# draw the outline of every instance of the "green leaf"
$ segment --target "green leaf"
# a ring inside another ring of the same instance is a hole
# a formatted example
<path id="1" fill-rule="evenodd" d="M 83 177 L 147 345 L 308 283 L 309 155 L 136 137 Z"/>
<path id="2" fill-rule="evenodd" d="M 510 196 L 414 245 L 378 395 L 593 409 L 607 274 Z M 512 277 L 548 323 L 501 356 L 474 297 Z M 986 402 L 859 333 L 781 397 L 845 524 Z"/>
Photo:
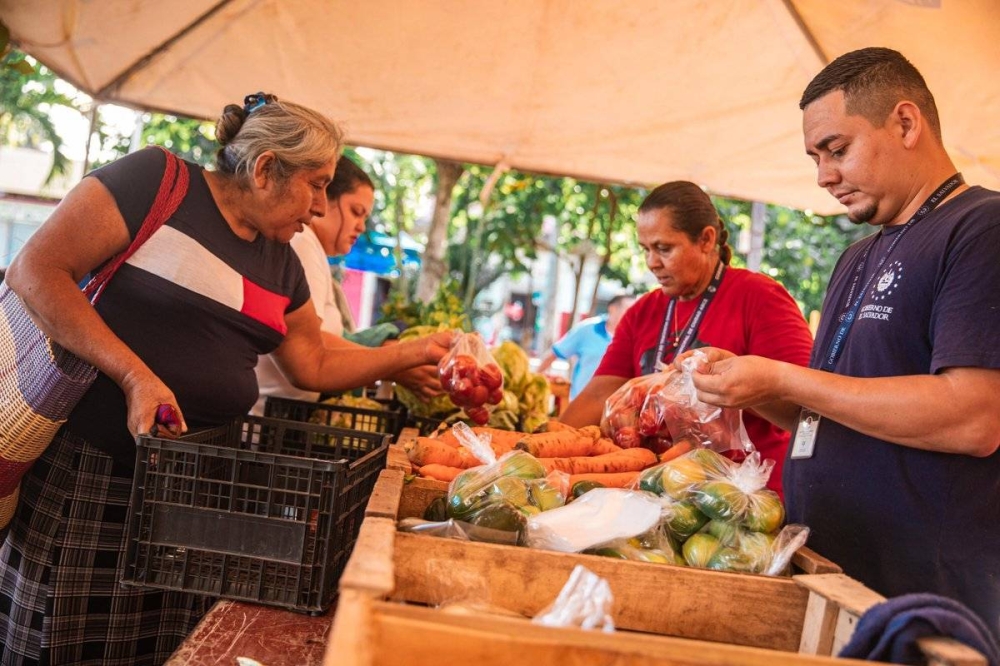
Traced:
<path id="1" fill-rule="evenodd" d="M 26 60 L 21 60 L 17 61 L 7 65 L 22 75 L 29 76 L 35 72 L 34 67 Z"/>

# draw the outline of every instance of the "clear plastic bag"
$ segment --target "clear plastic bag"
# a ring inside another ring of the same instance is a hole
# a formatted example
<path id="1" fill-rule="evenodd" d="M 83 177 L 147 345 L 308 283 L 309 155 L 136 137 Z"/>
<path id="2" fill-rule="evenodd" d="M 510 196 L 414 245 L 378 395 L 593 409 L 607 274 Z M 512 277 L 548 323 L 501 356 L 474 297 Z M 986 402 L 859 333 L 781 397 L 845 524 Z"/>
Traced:
<path id="1" fill-rule="evenodd" d="M 601 423 L 602 432 L 624 448 L 641 445 L 661 453 L 680 443 L 708 448 L 720 452 L 734 449 L 750 452 L 753 448 L 742 422 L 740 410 L 712 406 L 698 400 L 692 377 L 693 370 L 706 357 L 697 351 L 682 363 L 682 371 L 671 368 L 658 373 L 634 378 L 618 389 L 607 401 Z"/>
<path id="2" fill-rule="evenodd" d="M 670 382 L 671 372 L 663 372 L 633 378 L 629 380 L 611 395 L 606 402 L 600 425 L 602 434 L 610 438 L 621 448 L 634 448 L 646 444 L 650 436 L 641 434 L 640 430 L 649 432 L 651 425 L 647 423 L 645 427 L 640 426 L 640 414 L 650 392 L 658 390 Z"/>
<path id="3" fill-rule="evenodd" d="M 569 476 L 561 473 L 548 473 L 538 460 L 524 451 L 511 451 L 497 458 L 487 436 L 479 436 L 464 424 L 456 424 L 453 431 L 459 443 L 485 464 L 464 470 L 450 483 L 445 508 L 447 518 L 489 530 L 498 530 L 515 535 L 514 542 L 522 541 L 528 517 L 564 505 L 568 494 Z M 487 540 L 498 542 L 492 536 Z"/>
<path id="4" fill-rule="evenodd" d="M 576 565 L 555 601 L 533 618 L 532 623 L 553 627 L 576 627 L 588 630 L 598 628 L 607 633 L 614 632 L 614 624 L 610 614 L 613 603 L 613 595 L 607 581 L 580 565 Z"/>
<path id="5" fill-rule="evenodd" d="M 736 463 L 709 449 L 696 449 L 671 461 L 643 471 L 637 481 L 636 488 L 658 494 L 665 500 L 664 515 L 661 525 L 664 534 L 675 553 L 679 553 L 686 565 L 728 571 L 777 575 L 784 572 L 794 552 L 803 545 L 808 535 L 808 529 L 799 525 L 782 526 L 785 516 L 780 498 L 765 486 L 773 468 L 773 461 L 761 461 L 759 453 L 753 452 L 741 463 Z"/>
<path id="6" fill-rule="evenodd" d="M 620 539 L 603 544 L 583 552 L 590 554 L 626 560 L 651 563 L 679 565 L 684 566 L 685 562 L 680 552 L 678 544 L 668 535 L 662 525 L 658 525 L 645 533 L 626 539 Z"/>
<path id="7" fill-rule="evenodd" d="M 519 533 L 515 531 L 493 528 L 468 522 L 449 519 L 442 521 L 431 521 L 414 518 L 407 518 L 399 521 L 398 527 L 400 531 L 412 532 L 429 536 L 467 541 L 475 541 L 492 543 L 504 545 L 519 545 Z"/>
<path id="8" fill-rule="evenodd" d="M 457 336 L 451 349 L 439 362 L 438 371 L 442 386 L 454 404 L 464 409 L 469 418 L 479 425 L 485 425 L 491 416 L 487 405 L 500 405 L 503 401 L 503 372 L 487 349 L 481 337 L 474 333 L 463 333 Z"/>

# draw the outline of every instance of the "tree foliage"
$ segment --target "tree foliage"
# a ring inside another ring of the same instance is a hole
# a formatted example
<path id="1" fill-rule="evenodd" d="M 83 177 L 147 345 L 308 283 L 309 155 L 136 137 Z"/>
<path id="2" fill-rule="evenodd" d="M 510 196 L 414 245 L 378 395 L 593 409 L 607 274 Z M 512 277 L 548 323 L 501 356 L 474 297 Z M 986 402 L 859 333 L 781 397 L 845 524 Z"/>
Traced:
<path id="1" fill-rule="evenodd" d="M 815 310 L 821 310 L 823 298 L 836 261 L 849 244 L 871 233 L 872 229 L 865 225 L 854 225 L 844 216 L 823 217 L 784 207 L 769 205 L 766 209 L 765 240 L 761 265 L 761 270 L 785 286 L 799 304 L 805 314 Z M 714 200 L 724 219 L 728 220 L 734 243 L 737 232 L 750 229 L 750 202 L 718 198 Z M 745 265 L 745 257 L 734 251 L 733 265 Z"/>
<path id="2" fill-rule="evenodd" d="M 160 113 L 143 113 L 138 120 L 142 125 L 139 148 L 151 145 L 163 146 L 180 157 L 204 166 L 209 166 L 213 161 L 215 152 L 218 148 L 215 138 L 214 124 L 203 120 L 179 117 Z M 96 168 L 115 160 L 129 152 L 132 140 L 132 133 L 123 133 L 100 121 L 97 125 L 97 138 L 100 148 L 100 156 L 91 166 Z"/>
<path id="3" fill-rule="evenodd" d="M 53 106 L 62 106 L 76 110 L 80 109 L 81 101 L 56 90 L 57 77 L 51 71 L 24 54 L 15 50 L 9 50 L 3 55 L 0 70 L 0 143 L 47 150 L 51 149 L 54 161 L 45 182 L 49 183 L 56 176 L 67 175 L 72 161 L 63 152 L 64 143 L 55 126 L 49 112 Z"/>

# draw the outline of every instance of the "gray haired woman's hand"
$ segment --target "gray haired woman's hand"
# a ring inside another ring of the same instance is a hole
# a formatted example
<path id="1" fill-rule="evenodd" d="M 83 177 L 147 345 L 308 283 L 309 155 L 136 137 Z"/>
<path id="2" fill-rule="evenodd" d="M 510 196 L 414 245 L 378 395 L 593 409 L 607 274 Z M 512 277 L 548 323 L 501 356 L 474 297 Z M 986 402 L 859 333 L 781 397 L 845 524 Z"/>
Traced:
<path id="1" fill-rule="evenodd" d="M 156 425 L 157 436 L 178 436 L 187 430 L 186 423 L 173 393 L 158 377 L 148 370 L 130 372 L 122 383 L 128 407 L 128 429 L 133 436 L 150 433 Z M 157 424 L 157 413 L 163 414 L 165 423 Z M 173 410 L 173 414 L 169 414 L 162 406 L 166 406 Z"/>

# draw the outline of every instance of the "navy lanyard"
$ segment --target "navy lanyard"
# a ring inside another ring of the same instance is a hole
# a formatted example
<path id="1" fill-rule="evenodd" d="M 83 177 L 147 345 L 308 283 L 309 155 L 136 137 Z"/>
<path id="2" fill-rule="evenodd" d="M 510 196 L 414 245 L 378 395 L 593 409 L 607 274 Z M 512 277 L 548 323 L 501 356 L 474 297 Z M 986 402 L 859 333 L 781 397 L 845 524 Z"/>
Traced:
<path id="1" fill-rule="evenodd" d="M 844 343 L 856 319 L 858 311 L 866 293 L 874 280 L 901 239 L 910 228 L 936 208 L 946 196 L 965 181 L 960 174 L 955 174 L 930 196 L 918 210 L 894 237 L 888 248 L 856 297 L 855 291 L 862 276 L 864 275 L 870 251 L 881 237 L 881 231 L 875 235 L 855 264 L 853 281 L 845 303 L 845 310 L 840 318 L 840 322 L 823 361 L 821 369 L 832 372 L 844 348 Z"/>
<path id="2" fill-rule="evenodd" d="M 674 356 L 678 355 L 686 351 L 694 340 L 709 305 L 717 291 L 725 271 L 726 266 L 720 259 L 715 270 L 713 279 L 708 286 L 695 310 L 679 338 L 674 350 Z M 668 304 L 656 352 L 656 359 L 657 363 L 663 362 L 667 347 L 666 343 L 669 333 L 670 324 L 676 308 L 677 298 L 672 298 Z"/>

